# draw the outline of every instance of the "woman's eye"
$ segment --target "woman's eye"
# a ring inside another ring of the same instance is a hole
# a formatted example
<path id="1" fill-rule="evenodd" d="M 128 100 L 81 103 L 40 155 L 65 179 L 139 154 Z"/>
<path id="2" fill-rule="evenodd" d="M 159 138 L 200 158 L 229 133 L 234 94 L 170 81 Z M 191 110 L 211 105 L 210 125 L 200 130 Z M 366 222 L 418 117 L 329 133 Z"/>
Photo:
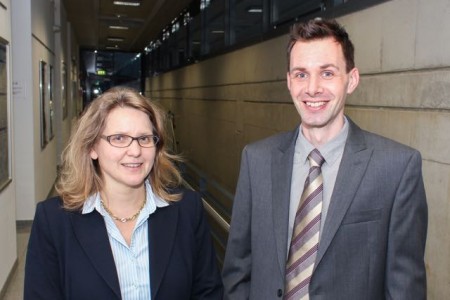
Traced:
<path id="1" fill-rule="evenodd" d="M 150 141 L 150 137 L 148 136 L 143 136 L 139 137 L 139 139 L 141 142 L 148 143 Z"/>
<path id="2" fill-rule="evenodd" d="M 119 135 L 113 135 L 111 136 L 111 140 L 120 142 L 121 141 L 125 140 L 125 136 L 121 135 L 117 134 Z"/>

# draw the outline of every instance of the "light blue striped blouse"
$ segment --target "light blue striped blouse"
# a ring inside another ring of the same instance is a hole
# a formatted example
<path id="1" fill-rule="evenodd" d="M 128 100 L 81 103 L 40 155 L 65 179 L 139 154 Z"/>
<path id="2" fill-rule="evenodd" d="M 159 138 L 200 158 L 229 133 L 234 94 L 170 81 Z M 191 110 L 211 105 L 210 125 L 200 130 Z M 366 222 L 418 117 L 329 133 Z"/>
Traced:
<path id="1" fill-rule="evenodd" d="M 99 193 L 90 196 L 86 201 L 83 207 L 82 214 L 91 213 L 95 209 L 103 216 L 108 234 L 111 247 L 114 258 L 119 280 L 122 298 L 124 300 L 130 300 L 151 299 L 150 272 L 148 230 L 147 221 L 150 214 L 154 213 L 157 207 L 163 207 L 169 204 L 154 194 L 148 181 L 145 181 L 147 202 L 138 217 L 132 234 L 131 243 L 129 247 L 109 214 L 104 209 L 100 202 L 101 198 Z"/>

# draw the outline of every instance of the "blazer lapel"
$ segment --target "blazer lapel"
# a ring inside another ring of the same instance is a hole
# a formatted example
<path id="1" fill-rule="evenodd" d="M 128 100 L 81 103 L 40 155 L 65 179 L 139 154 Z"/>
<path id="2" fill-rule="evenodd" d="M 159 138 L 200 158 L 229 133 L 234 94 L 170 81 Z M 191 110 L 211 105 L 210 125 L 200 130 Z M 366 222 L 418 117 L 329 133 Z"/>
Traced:
<path id="1" fill-rule="evenodd" d="M 154 213 L 150 215 L 148 223 L 149 241 L 150 270 L 151 294 L 153 300 L 156 296 L 169 261 L 175 239 L 176 231 L 178 220 L 178 206 L 176 203 L 166 207 L 158 208 Z M 166 220 L 172 220 L 169 222 Z"/>
<path id="2" fill-rule="evenodd" d="M 353 199 L 367 168 L 368 163 L 373 152 L 366 148 L 364 137 L 360 128 L 349 119 L 349 133 L 343 155 L 337 176 L 335 185 L 330 202 L 328 213 L 323 230 L 316 259 L 314 270 L 320 262 L 328 248 L 342 221 Z"/>
<path id="3" fill-rule="evenodd" d="M 280 146 L 280 147 L 273 150 L 271 166 L 272 170 L 272 198 L 273 216 L 274 232 L 276 243 L 279 264 L 281 273 L 284 274 L 287 254 L 288 225 L 289 217 L 289 211 L 290 195 L 292 174 L 294 150 L 295 150 L 295 143 L 298 133 L 298 127 L 297 130 L 291 132 L 291 133 Z"/>
<path id="4" fill-rule="evenodd" d="M 71 220 L 76 237 L 84 251 L 97 271 L 107 284 L 114 292 L 119 300 L 121 297 L 120 286 L 113 256 L 108 238 L 108 236 L 104 221 L 100 214 L 94 211 L 88 214 L 72 213 L 71 216 Z M 81 273 L 80 276 L 84 276 Z"/>

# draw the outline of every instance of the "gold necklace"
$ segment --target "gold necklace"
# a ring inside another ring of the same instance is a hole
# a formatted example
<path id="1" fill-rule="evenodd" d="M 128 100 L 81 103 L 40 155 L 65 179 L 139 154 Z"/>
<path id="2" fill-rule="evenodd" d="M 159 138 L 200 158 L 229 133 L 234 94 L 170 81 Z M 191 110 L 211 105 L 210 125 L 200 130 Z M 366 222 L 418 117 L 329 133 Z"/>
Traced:
<path id="1" fill-rule="evenodd" d="M 107 213 L 115 220 L 125 223 L 136 219 L 144 207 L 146 203 L 146 199 L 144 199 L 144 201 L 142 205 L 139 209 L 133 216 L 125 218 L 121 218 L 114 215 L 104 203 L 103 200 L 99 200 L 101 201 L 101 204 Z"/>

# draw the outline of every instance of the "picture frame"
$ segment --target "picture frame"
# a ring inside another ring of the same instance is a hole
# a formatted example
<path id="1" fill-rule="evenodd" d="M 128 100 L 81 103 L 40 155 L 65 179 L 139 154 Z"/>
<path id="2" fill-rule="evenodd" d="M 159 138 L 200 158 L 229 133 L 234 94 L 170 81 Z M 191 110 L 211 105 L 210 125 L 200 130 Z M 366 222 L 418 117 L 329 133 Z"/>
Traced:
<path id="1" fill-rule="evenodd" d="M 68 114 L 67 95 L 68 91 L 67 90 L 67 82 L 68 78 L 67 69 L 65 62 L 62 62 L 62 71 L 61 69 L 62 74 L 61 93 L 61 101 L 62 115 L 62 119 L 64 120 L 67 118 Z"/>
<path id="2" fill-rule="evenodd" d="M 9 107 L 8 103 L 9 99 L 8 90 L 8 70 L 9 66 L 8 55 L 8 43 L 4 40 L 0 38 L 0 192 L 11 182 L 11 165 L 10 144 Z"/>
<path id="3" fill-rule="evenodd" d="M 48 142 L 47 116 L 46 109 L 47 86 L 46 79 L 46 75 L 47 63 L 41 59 L 39 62 L 39 89 L 40 113 L 40 135 L 41 149 L 45 148 Z"/>
<path id="4" fill-rule="evenodd" d="M 53 87 L 54 75 L 54 69 L 52 65 L 49 65 L 48 88 L 48 96 L 46 100 L 47 100 L 48 108 L 48 138 L 50 142 L 53 139 L 54 135 L 54 121 L 55 117 L 54 104 L 54 91 Z"/>

